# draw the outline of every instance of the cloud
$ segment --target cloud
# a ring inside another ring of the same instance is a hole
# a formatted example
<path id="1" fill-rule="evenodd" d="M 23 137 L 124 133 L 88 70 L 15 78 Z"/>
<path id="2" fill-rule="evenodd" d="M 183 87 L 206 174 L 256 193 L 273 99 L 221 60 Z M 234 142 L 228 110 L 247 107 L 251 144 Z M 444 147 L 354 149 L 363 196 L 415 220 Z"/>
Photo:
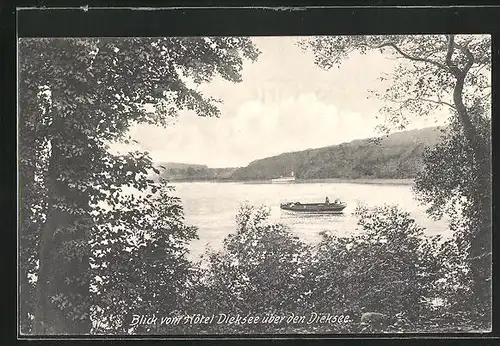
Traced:
<path id="1" fill-rule="evenodd" d="M 239 142 L 247 146 L 245 154 L 240 155 L 242 161 L 248 161 L 288 151 L 294 151 L 331 145 L 357 138 L 358 133 L 362 137 L 371 131 L 371 124 L 364 121 L 360 114 L 353 112 L 339 111 L 335 105 L 323 102 L 314 93 L 300 94 L 297 98 L 289 97 L 276 102 L 268 103 L 253 101 L 243 104 L 235 117 L 233 133 L 238 134 Z M 253 145 L 246 145 L 253 142 Z"/>
<path id="2" fill-rule="evenodd" d="M 261 37 L 252 39 L 262 52 L 257 62 L 244 62 L 243 82 L 235 84 L 219 78 L 198 87 L 205 95 L 223 99 L 220 118 L 203 118 L 189 111 L 181 112 L 176 124 L 165 129 L 149 125 L 137 125 L 130 130 L 131 136 L 140 143 L 139 147 L 149 152 L 154 160 L 204 164 L 213 167 L 244 166 L 253 160 L 286 152 L 332 145 L 357 139 L 375 136 L 374 128 L 378 123 L 375 117 L 381 105 L 379 100 L 369 98 L 368 90 L 382 87 L 376 78 L 383 72 L 389 72 L 395 65 L 395 61 L 385 59 L 383 55 L 377 52 L 364 55 L 352 54 L 340 67 L 325 71 L 315 65 L 313 54 L 302 51 L 296 44 L 298 37 Z"/>
<path id="3" fill-rule="evenodd" d="M 313 93 L 307 93 L 273 102 L 249 101 L 240 105 L 233 117 L 211 118 L 198 117 L 192 113 L 184 113 L 173 127 L 164 129 L 149 125 L 137 125 L 131 131 L 131 137 L 138 141 L 143 149 L 148 151 L 156 161 L 168 161 L 207 164 L 212 167 L 243 166 L 253 160 L 286 152 L 326 146 L 364 137 L 372 130 L 373 124 L 364 120 L 359 113 L 347 111 L 339 111 L 334 105 L 323 102 Z"/>

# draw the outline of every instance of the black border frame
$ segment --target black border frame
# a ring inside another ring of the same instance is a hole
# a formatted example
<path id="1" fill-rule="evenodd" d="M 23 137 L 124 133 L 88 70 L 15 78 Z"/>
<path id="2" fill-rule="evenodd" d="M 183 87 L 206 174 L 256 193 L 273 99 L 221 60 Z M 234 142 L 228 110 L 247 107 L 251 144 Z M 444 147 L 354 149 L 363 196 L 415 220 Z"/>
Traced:
<path id="1" fill-rule="evenodd" d="M 2 36 L 9 30 L 14 34 L 14 40 L 2 40 L 2 53 L 14 48 L 12 54 L 2 54 L 5 77 L 11 78 L 5 85 L 14 86 L 16 79 L 16 36 L 22 37 L 155 36 L 235 35 L 261 36 L 342 34 L 435 33 L 478 33 L 492 35 L 493 83 L 493 133 L 495 128 L 499 96 L 499 79 L 497 71 L 500 54 L 500 25 L 496 24 L 500 15 L 500 6 L 450 6 L 449 2 L 436 6 L 436 0 L 431 4 L 409 7 L 393 7 L 389 4 L 368 7 L 349 2 L 340 6 L 318 6 L 282 7 L 291 5 L 280 4 L 273 6 L 265 3 L 249 5 L 244 7 L 228 6 L 194 8 L 178 2 L 169 9 L 145 9 L 90 7 L 78 8 L 80 1 L 71 2 L 72 8 L 51 8 L 42 0 L 26 9 L 20 8 L 9 11 L 10 18 L 1 25 L 15 24 L 3 31 Z M 160 336 L 102 337 L 58 337 L 22 336 L 18 335 L 17 287 L 12 299 L 6 300 L 15 304 L 16 317 L 12 326 L 7 327 L 8 332 L 15 332 L 19 340 L 47 340 L 71 339 L 70 343 L 80 340 L 141 340 L 168 339 L 207 340 L 236 339 L 247 342 L 251 339 L 269 339 L 286 342 L 294 340 L 309 341 L 320 339 L 340 339 L 344 342 L 356 342 L 361 339 L 384 339 L 384 344 L 403 339 L 408 340 L 418 338 L 427 343 L 428 339 L 439 339 L 443 342 L 474 339 L 474 345 L 481 339 L 489 343 L 500 336 L 499 319 L 497 315 L 499 299 L 495 299 L 500 290 L 493 279 L 493 333 L 405 334 L 291 335 L 226 335 Z M 15 170 L 9 170 L 14 183 L 5 185 L 13 189 L 16 197 L 17 175 L 17 149 L 15 144 L 17 130 L 15 116 L 8 116 L 16 107 L 17 90 L 13 88 L 2 94 L 6 107 L 1 119 L 5 142 L 3 147 L 9 158 L 13 158 Z M 498 262 L 498 237 L 493 236 L 493 263 Z M 8 234 L 16 242 L 17 227 L 9 225 Z M 493 168 L 495 168 L 495 154 L 498 143 L 493 134 Z M 14 256 L 9 256 L 9 260 L 17 263 L 17 245 Z M 496 185 L 493 179 L 493 199 L 497 200 Z M 493 235 L 497 219 L 493 209 Z M 219 1 L 212 1 L 210 5 L 218 5 Z M 141 7 L 150 6 L 140 2 Z"/>

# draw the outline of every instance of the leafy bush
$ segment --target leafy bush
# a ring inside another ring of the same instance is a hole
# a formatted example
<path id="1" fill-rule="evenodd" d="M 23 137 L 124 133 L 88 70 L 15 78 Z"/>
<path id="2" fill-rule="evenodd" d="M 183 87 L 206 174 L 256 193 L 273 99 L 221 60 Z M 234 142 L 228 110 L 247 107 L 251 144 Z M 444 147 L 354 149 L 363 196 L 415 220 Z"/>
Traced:
<path id="1" fill-rule="evenodd" d="M 373 312 L 387 314 L 393 323 L 393 329 L 412 328 L 426 317 L 429 306 L 428 299 L 433 293 L 432 286 L 442 265 L 437 259 L 438 237 L 428 238 L 423 235 L 423 231 L 408 214 L 395 207 L 385 206 L 372 209 L 357 207 L 356 214 L 359 218 L 359 235 L 341 238 L 325 234 L 323 241 L 318 245 L 316 274 L 319 304 L 324 305 L 333 300 L 343 308 L 351 311 L 358 320 L 363 312 Z M 330 294 L 320 294 L 326 291 Z"/>
<path id="2" fill-rule="evenodd" d="M 327 232 L 322 233 L 322 239 L 317 245 L 309 245 L 303 242 L 284 225 L 269 223 L 269 208 L 242 205 L 236 219 L 236 232 L 225 239 L 223 248 L 216 252 L 207 252 L 205 259 L 197 263 L 189 263 L 182 255 L 185 244 L 195 235 L 194 230 L 183 226 L 175 200 L 163 205 L 151 204 L 152 211 L 171 213 L 171 224 L 159 224 L 153 233 L 156 242 L 149 241 L 131 251 L 111 251 L 123 256 L 101 272 L 109 271 L 108 279 L 100 283 L 100 296 L 107 315 L 132 308 L 135 314 L 166 316 L 215 316 L 211 323 L 146 326 L 138 326 L 130 330 L 130 316 L 120 315 L 121 326 L 111 326 L 117 333 L 198 334 L 325 333 L 456 331 L 478 329 L 473 323 L 475 312 L 470 310 L 471 292 L 471 279 L 465 256 L 454 238 L 444 240 L 439 236 L 427 237 L 410 215 L 391 205 L 373 208 L 359 207 L 354 211 L 359 219 L 357 232 L 353 236 L 339 237 Z M 222 315 L 238 317 L 239 323 L 216 323 Z M 325 322 L 311 319 L 313 315 L 331 317 Z M 258 315 L 261 320 L 257 323 L 241 322 Z M 275 323 L 265 320 L 273 316 L 282 319 Z M 172 247 L 172 236 L 177 239 L 178 247 Z M 292 316 L 303 320 L 292 321 Z M 126 268 L 134 267 L 133 273 Z M 153 257 L 159 261 L 148 261 Z"/>
<path id="3" fill-rule="evenodd" d="M 441 327 L 453 331 L 466 323 L 467 317 L 463 313 L 465 306 L 453 300 L 466 297 L 469 291 L 463 259 L 454 239 L 443 241 L 440 236 L 427 237 L 409 214 L 391 206 L 372 208 L 358 207 L 356 214 L 359 218 L 359 232 L 350 237 L 340 237 L 324 232 L 322 241 L 316 245 L 306 245 L 285 226 L 268 222 L 269 209 L 243 205 L 237 217 L 237 232 L 226 238 L 222 251 L 208 253 L 208 266 L 198 271 L 199 281 L 190 291 L 190 302 L 186 308 L 187 313 L 248 315 L 303 316 L 309 317 L 312 313 L 349 316 L 349 323 L 292 323 L 239 325 L 215 324 L 199 325 L 186 331 L 193 333 L 340 333 L 383 331 L 388 332 L 419 332 Z M 387 314 L 387 322 L 382 329 L 360 324 L 362 313 Z"/>
<path id="4" fill-rule="evenodd" d="M 262 316 L 271 314 L 288 315 L 302 311 L 307 307 L 307 279 L 306 274 L 312 258 L 310 248 L 291 233 L 289 229 L 281 224 L 268 224 L 269 210 L 263 207 L 259 208 L 243 205 L 237 217 L 237 232 L 228 236 L 224 242 L 224 247 L 221 251 L 208 254 L 209 267 L 204 271 L 203 284 L 198 287 L 198 305 L 193 308 L 206 314 L 219 313 Z M 254 332 L 276 331 L 276 327 L 258 324 L 249 327 L 245 325 L 238 329 Z M 235 326 L 220 325 L 215 332 L 235 332 Z"/>
<path id="5" fill-rule="evenodd" d="M 103 221 L 92 247 L 94 255 L 91 259 L 93 279 L 93 316 L 94 326 L 93 333 L 135 334 L 158 333 L 157 326 L 142 325 L 130 326 L 134 315 L 161 316 L 177 310 L 185 299 L 184 292 L 192 277 L 192 265 L 185 256 L 188 252 L 187 247 L 190 241 L 197 238 L 196 228 L 185 226 L 182 207 L 178 198 L 170 196 L 170 188 L 163 180 L 155 184 L 160 191 L 156 196 L 149 194 L 138 198 L 142 203 L 123 203 L 121 207 L 108 210 L 103 217 Z"/>

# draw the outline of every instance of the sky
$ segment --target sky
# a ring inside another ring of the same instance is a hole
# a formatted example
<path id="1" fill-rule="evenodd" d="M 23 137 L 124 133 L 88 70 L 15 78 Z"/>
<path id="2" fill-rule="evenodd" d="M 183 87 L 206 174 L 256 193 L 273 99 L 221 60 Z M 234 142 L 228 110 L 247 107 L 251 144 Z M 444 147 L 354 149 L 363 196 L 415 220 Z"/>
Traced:
<path id="1" fill-rule="evenodd" d="M 219 118 L 198 117 L 193 112 L 181 111 L 175 123 L 166 128 L 142 124 L 132 126 L 129 135 L 139 143 L 134 149 L 148 151 L 155 162 L 176 162 L 202 164 L 212 167 L 242 167 L 254 160 L 276 155 L 285 152 L 296 151 L 327 146 L 380 135 L 374 128 L 381 120 L 374 119 L 383 103 L 369 94 L 368 90 L 386 88 L 377 78 L 393 69 L 399 62 L 379 52 L 373 52 L 365 55 L 353 54 L 339 67 L 326 71 L 315 65 L 312 52 L 306 52 L 297 46 L 298 37 L 257 37 L 251 39 L 262 53 L 256 62 L 245 61 L 243 67 L 241 83 L 232 83 L 217 77 L 212 82 L 198 86 L 205 96 L 212 96 L 224 100 L 220 106 L 221 114 Z M 410 124 L 407 128 L 418 128 L 436 125 L 433 120 L 419 119 Z M 128 148 L 117 144 L 114 149 L 121 151 Z M 443 122 L 448 114 L 442 114 Z"/>

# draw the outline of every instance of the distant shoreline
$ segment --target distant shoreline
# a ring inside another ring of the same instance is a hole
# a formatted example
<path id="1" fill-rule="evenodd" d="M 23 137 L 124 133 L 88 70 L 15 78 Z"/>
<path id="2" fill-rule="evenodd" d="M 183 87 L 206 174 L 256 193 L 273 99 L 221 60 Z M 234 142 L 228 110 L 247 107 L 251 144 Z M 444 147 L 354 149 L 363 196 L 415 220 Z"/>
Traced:
<path id="1" fill-rule="evenodd" d="M 299 183 L 342 183 L 365 184 L 369 184 L 392 185 L 414 185 L 414 178 L 398 179 L 390 179 L 372 178 L 374 179 L 366 178 L 353 179 L 335 178 L 328 178 L 324 179 L 305 179 L 296 182 Z"/>
<path id="2" fill-rule="evenodd" d="M 365 178 L 354 179 L 338 178 L 324 178 L 322 179 L 303 179 L 297 180 L 291 184 L 318 183 L 338 183 L 361 184 L 391 185 L 414 185 L 414 178 L 398 179 Z M 193 183 L 206 182 L 215 183 L 213 182 L 222 183 L 233 183 L 256 184 L 265 184 L 280 185 L 278 184 L 274 184 L 269 180 L 225 180 L 210 179 L 188 180 L 185 179 L 181 180 L 170 180 L 170 183 Z"/>

